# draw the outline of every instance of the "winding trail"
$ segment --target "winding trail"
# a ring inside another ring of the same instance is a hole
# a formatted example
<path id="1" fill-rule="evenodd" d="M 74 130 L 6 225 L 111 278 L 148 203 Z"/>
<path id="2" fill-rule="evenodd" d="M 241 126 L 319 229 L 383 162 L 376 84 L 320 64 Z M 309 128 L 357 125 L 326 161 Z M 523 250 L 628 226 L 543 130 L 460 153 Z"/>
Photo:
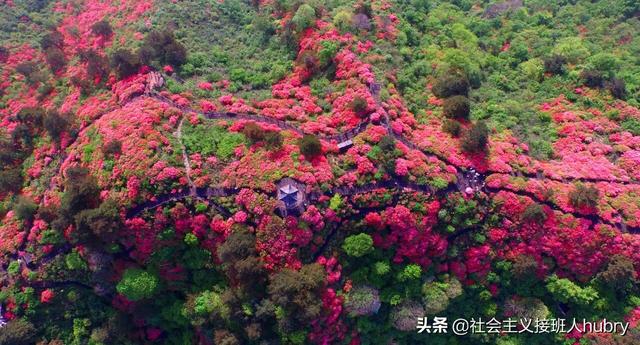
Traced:
<path id="1" fill-rule="evenodd" d="M 179 124 L 177 129 L 174 133 L 174 135 L 177 139 L 179 143 L 182 152 L 183 164 L 185 168 L 185 173 L 190 189 L 190 195 L 195 197 L 196 193 L 196 187 L 192 180 L 191 175 L 191 165 L 189 157 L 187 153 L 186 148 L 182 140 L 182 134 L 183 124 L 186 118 L 183 116 Z"/>

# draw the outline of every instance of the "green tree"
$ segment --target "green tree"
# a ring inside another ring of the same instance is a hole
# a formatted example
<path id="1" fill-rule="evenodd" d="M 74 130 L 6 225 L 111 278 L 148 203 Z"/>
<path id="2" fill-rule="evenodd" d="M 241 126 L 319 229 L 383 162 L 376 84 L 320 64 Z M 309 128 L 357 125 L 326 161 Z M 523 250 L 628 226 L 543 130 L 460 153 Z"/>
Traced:
<path id="1" fill-rule="evenodd" d="M 581 38 L 579 37 L 567 37 L 559 40 L 553 49 L 553 53 L 563 57 L 570 63 L 574 63 L 581 62 L 589 56 L 589 50 L 585 46 Z"/>
<path id="2" fill-rule="evenodd" d="M 140 59 L 129 51 L 124 49 L 117 49 L 111 56 L 110 60 L 111 66 L 116 72 L 119 78 L 123 79 L 136 73 L 137 73 L 141 65 L 140 63 Z"/>
<path id="3" fill-rule="evenodd" d="M 307 4 L 301 4 L 298 8 L 295 14 L 291 20 L 294 25 L 297 32 L 301 32 L 315 24 L 314 23 L 316 18 L 316 14 L 314 8 Z"/>
<path id="4" fill-rule="evenodd" d="M 333 24 L 340 33 L 345 33 L 350 32 L 353 28 L 353 23 L 352 21 L 353 13 L 347 10 L 339 10 L 333 18 Z"/>
<path id="5" fill-rule="evenodd" d="M 564 278 L 559 278 L 555 275 L 552 275 L 547 281 L 546 288 L 557 300 L 563 303 L 571 302 L 583 306 L 587 306 L 594 301 L 599 298 L 597 291 L 591 287 L 582 288 L 568 279 Z"/>
<path id="6" fill-rule="evenodd" d="M 115 155 L 121 154 L 122 150 L 122 142 L 119 140 L 115 139 L 108 142 L 108 143 L 104 144 L 102 150 L 103 154 L 107 157 L 111 157 Z"/>
<path id="7" fill-rule="evenodd" d="M 99 204 L 101 205 L 97 208 L 80 211 L 75 217 L 76 225 L 79 234 L 86 239 L 94 236 L 106 243 L 112 243 L 116 238 L 118 232 L 122 226 L 120 214 L 120 209 L 117 202 L 111 198 Z"/>
<path id="8" fill-rule="evenodd" d="M 605 270 L 601 271 L 597 276 L 597 279 L 613 290 L 620 292 L 629 292 L 637 286 L 638 279 L 636 271 L 632 260 L 622 255 L 614 255 L 609 261 Z"/>
<path id="9" fill-rule="evenodd" d="M 458 95 L 467 96 L 469 89 L 469 83 L 467 78 L 459 73 L 453 71 L 449 71 L 443 76 L 436 80 L 432 87 L 432 91 L 435 96 L 439 98 L 446 98 Z"/>
<path id="10" fill-rule="evenodd" d="M 228 319 L 230 312 L 229 307 L 225 305 L 220 294 L 216 292 L 212 291 L 204 291 L 197 296 L 194 301 L 194 312 L 198 315 L 203 316 L 207 316 L 215 313 L 224 319 Z"/>
<path id="11" fill-rule="evenodd" d="M 310 159 L 314 158 L 318 156 L 322 153 L 322 145 L 320 141 L 317 137 L 313 135 L 308 134 L 304 136 L 299 140 L 298 144 L 300 151 L 306 158 Z"/>
<path id="12" fill-rule="evenodd" d="M 347 255 L 354 257 L 361 257 L 373 251 L 373 240 L 371 236 L 365 233 L 361 233 L 359 234 L 350 236 L 345 239 L 342 248 Z"/>
<path id="13" fill-rule="evenodd" d="M 532 203 L 526 207 L 522 215 L 522 219 L 528 222 L 534 222 L 540 224 L 544 223 L 547 218 L 547 216 L 542 205 L 536 203 Z"/>
<path id="14" fill-rule="evenodd" d="M 443 113 L 446 117 L 458 119 L 465 119 L 469 117 L 470 108 L 470 104 L 468 98 L 460 95 L 456 95 L 445 99 L 443 106 Z"/>
<path id="15" fill-rule="evenodd" d="M 345 297 L 345 308 L 350 316 L 372 315 L 378 311 L 381 305 L 378 290 L 367 286 L 355 286 Z"/>
<path id="16" fill-rule="evenodd" d="M 8 322 L 0 331 L 0 345 L 30 345 L 35 343 L 34 341 L 37 334 L 36 329 L 33 324 L 23 319 L 16 319 Z"/>
<path id="17" fill-rule="evenodd" d="M 621 99 L 623 100 L 626 99 L 627 93 L 626 84 L 624 80 L 619 78 L 613 78 L 608 82 L 606 84 L 606 88 L 611 94 L 614 98 Z"/>
<path id="18" fill-rule="evenodd" d="M 67 63 L 66 58 L 64 53 L 61 48 L 55 47 L 50 47 L 45 50 L 45 58 L 50 69 L 53 73 L 57 73 L 62 70 L 63 70 Z"/>
<path id="19" fill-rule="evenodd" d="M 32 220 L 35 213 L 38 207 L 33 200 L 25 196 L 19 196 L 13 208 L 14 213 L 17 218 L 21 220 L 27 221 L 27 222 Z"/>
<path id="20" fill-rule="evenodd" d="M 565 71 L 566 58 L 560 55 L 553 55 L 544 59 L 544 68 L 546 72 L 556 75 L 562 75 Z"/>
<path id="21" fill-rule="evenodd" d="M 582 183 L 576 183 L 573 190 L 569 192 L 569 201 L 572 206 L 577 207 L 582 207 L 593 208 L 597 207 L 598 202 L 599 198 L 599 190 L 595 186 L 591 185 L 586 185 Z"/>
<path id="22" fill-rule="evenodd" d="M 112 28 L 109 22 L 105 19 L 95 23 L 91 26 L 92 34 L 102 36 L 106 37 L 110 37 L 113 33 Z"/>
<path id="23" fill-rule="evenodd" d="M 21 168 L 17 166 L 16 168 L 12 168 L 0 170 L 0 193 L 5 193 L 10 192 L 15 193 L 19 193 L 22 187 L 23 181 Z"/>
<path id="24" fill-rule="evenodd" d="M 364 98 L 357 96 L 351 101 L 350 106 L 351 110 L 360 118 L 366 118 L 368 114 L 367 111 L 368 106 L 367 102 Z"/>
<path id="25" fill-rule="evenodd" d="M 544 63 L 541 58 L 534 58 L 523 62 L 518 66 L 523 73 L 526 78 L 530 80 L 541 81 L 543 78 L 545 70 Z"/>
<path id="26" fill-rule="evenodd" d="M 443 122 L 442 126 L 442 130 L 447 133 L 451 134 L 454 137 L 458 137 L 460 134 L 461 130 L 461 126 L 459 122 L 454 120 L 449 119 L 445 119 Z"/>
<path id="27" fill-rule="evenodd" d="M 254 122 L 250 122 L 245 124 L 242 132 L 251 144 L 254 144 L 263 141 L 265 138 L 265 132 L 263 128 Z"/>
<path id="28" fill-rule="evenodd" d="M 409 281 L 414 280 L 418 280 L 422 274 L 422 269 L 419 265 L 415 264 L 408 264 L 408 265 L 404 267 L 402 271 L 399 272 L 398 276 L 398 280 L 401 282 Z"/>
<path id="29" fill-rule="evenodd" d="M 43 125 L 50 137 L 53 141 L 59 143 L 61 139 L 61 135 L 67 130 L 69 124 L 67 119 L 54 110 L 55 111 L 49 111 L 44 118 Z"/>
<path id="30" fill-rule="evenodd" d="M 284 139 L 281 133 L 276 131 L 270 131 L 266 133 L 265 134 L 265 139 L 264 137 L 265 146 L 267 149 L 272 151 L 276 151 L 282 148 Z"/>
<path id="31" fill-rule="evenodd" d="M 305 265 L 298 271 L 286 268 L 278 272 L 271 277 L 268 286 L 269 299 L 273 302 L 273 304 L 282 308 L 284 312 L 284 316 L 301 324 L 305 325 L 319 316 L 322 309 L 321 293 L 325 283 L 325 273 L 324 268 L 320 265 L 315 263 L 313 264 Z"/>
<path id="32" fill-rule="evenodd" d="M 429 283 L 425 283 L 422 288 L 424 307 L 425 305 L 425 313 L 428 315 L 437 315 L 447 309 L 449 302 L 449 298 L 445 290 L 446 284 L 441 283 L 437 282 L 431 282 Z"/>
<path id="33" fill-rule="evenodd" d="M 175 66 L 180 66 L 186 63 L 187 59 L 187 52 L 185 46 L 176 40 L 174 33 L 170 30 L 164 29 L 166 30 L 153 30 L 145 37 L 144 44 L 138 52 L 138 57 L 141 62 L 145 64 L 150 64 L 154 62 L 157 62 L 162 65 L 168 64 Z"/>
<path id="34" fill-rule="evenodd" d="M 256 251 L 256 236 L 243 228 L 235 229 L 218 248 L 217 252 L 219 260 L 223 263 L 222 268 L 229 279 L 238 282 L 243 289 L 249 291 L 260 290 L 267 278 L 266 273 L 263 268 L 263 263 Z"/>
<path id="35" fill-rule="evenodd" d="M 61 202 L 61 207 L 68 216 L 74 215 L 80 211 L 86 209 L 96 208 L 100 203 L 100 189 L 95 178 L 91 175 L 89 173 L 88 169 L 81 167 L 72 167 L 67 169 L 65 173 L 67 177 L 65 184 L 65 190 Z"/>
<path id="36" fill-rule="evenodd" d="M 141 269 L 131 268 L 125 271 L 121 280 L 116 287 L 117 291 L 131 301 L 137 301 L 143 299 L 152 297 L 155 294 L 159 284 L 158 278 L 154 275 Z"/>
<path id="37" fill-rule="evenodd" d="M 462 149 L 467 152 L 475 153 L 480 152 L 485 150 L 488 142 L 488 136 L 489 132 L 488 128 L 484 122 L 478 122 L 472 126 L 470 130 L 465 133 L 462 139 Z"/>

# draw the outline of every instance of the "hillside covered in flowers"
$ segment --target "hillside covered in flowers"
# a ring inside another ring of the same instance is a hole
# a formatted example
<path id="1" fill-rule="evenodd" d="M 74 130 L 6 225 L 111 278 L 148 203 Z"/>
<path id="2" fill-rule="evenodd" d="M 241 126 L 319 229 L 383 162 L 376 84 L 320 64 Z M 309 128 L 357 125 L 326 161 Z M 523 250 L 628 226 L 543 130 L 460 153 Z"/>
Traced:
<path id="1" fill-rule="evenodd" d="M 563 345 L 640 344 L 640 3 L 632 0 L 453 0 L 215 0 L 0 0 L 0 345 L 267 344 L 432 344 Z M 425 327 L 445 318 L 481 321 L 480 330 L 459 334 Z M 603 326 L 607 321 L 629 325 L 623 332 L 572 326 L 574 319 Z"/>

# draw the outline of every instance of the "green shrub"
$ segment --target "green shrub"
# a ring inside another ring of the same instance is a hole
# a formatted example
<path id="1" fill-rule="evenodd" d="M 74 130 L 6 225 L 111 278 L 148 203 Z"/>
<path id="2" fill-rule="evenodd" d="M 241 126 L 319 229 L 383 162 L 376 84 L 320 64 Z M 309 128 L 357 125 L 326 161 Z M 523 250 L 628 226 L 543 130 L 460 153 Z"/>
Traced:
<path id="1" fill-rule="evenodd" d="M 553 53 L 558 56 L 562 56 L 567 62 L 572 63 L 577 63 L 583 60 L 588 57 L 589 53 L 588 49 L 584 45 L 582 39 L 579 37 L 566 37 L 559 40 L 556 44 L 553 49 Z"/>
<path id="2" fill-rule="evenodd" d="M 306 158 L 311 159 L 321 154 L 322 152 L 322 145 L 320 141 L 317 137 L 313 135 L 307 134 L 302 137 L 299 141 L 298 144 L 300 151 Z"/>
<path id="3" fill-rule="evenodd" d="M 639 120 L 635 118 L 628 118 L 621 123 L 621 127 L 625 130 L 631 133 L 636 136 L 640 136 L 640 120 Z"/>
<path id="4" fill-rule="evenodd" d="M 368 114 L 367 109 L 368 105 L 366 100 L 360 96 L 356 96 L 352 101 L 350 105 L 351 110 L 360 118 L 366 118 Z"/>
<path id="5" fill-rule="evenodd" d="M 140 61 L 145 64 L 150 64 L 155 61 L 162 65 L 166 65 L 181 66 L 187 62 L 187 52 L 185 47 L 177 41 L 173 32 L 169 30 L 153 30 L 145 38 L 143 47 L 138 52 L 138 56 Z"/>
<path id="6" fill-rule="evenodd" d="M 624 100 L 626 97 L 627 92 L 626 89 L 626 85 L 624 81 L 624 80 L 617 78 L 612 78 L 606 85 L 607 90 L 610 92 L 613 97 Z"/>
<path id="7" fill-rule="evenodd" d="M 28 61 L 20 63 L 16 67 L 16 72 L 23 75 L 27 83 L 31 84 L 35 84 L 35 83 L 44 81 L 46 78 L 40 70 L 40 69 L 36 63 L 32 61 Z"/>
<path id="8" fill-rule="evenodd" d="M 103 145 L 102 150 L 103 154 L 107 157 L 114 157 L 112 156 L 117 155 L 121 154 L 122 150 L 122 143 L 120 140 L 114 139 Z"/>
<path id="9" fill-rule="evenodd" d="M 105 19 L 95 23 L 91 26 L 92 34 L 102 36 L 106 37 L 110 37 L 113 33 L 112 28 L 109 22 Z"/>
<path id="10" fill-rule="evenodd" d="M 51 139 L 55 142 L 59 143 L 61 139 L 61 135 L 67 130 L 69 124 L 67 118 L 60 115 L 56 110 L 52 110 L 47 112 L 46 116 L 44 118 L 43 125 Z"/>
<path id="11" fill-rule="evenodd" d="M 30 345 L 35 343 L 34 340 L 37 334 L 37 331 L 33 324 L 23 319 L 16 319 L 10 321 L 4 326 L 0 332 L 0 345 Z"/>
<path id="12" fill-rule="evenodd" d="M 0 170 L 0 193 L 6 193 L 11 192 L 15 194 L 16 193 L 20 192 L 23 182 L 22 174 L 22 170 L 19 166 L 15 168 Z"/>
<path id="13" fill-rule="evenodd" d="M 544 222 L 547 218 L 546 214 L 543 207 L 539 204 L 533 203 L 526 207 L 522 215 L 522 220 L 529 222 L 534 222 L 540 224 Z"/>
<path id="14" fill-rule="evenodd" d="M 19 274 L 20 272 L 20 262 L 18 261 L 13 261 L 8 265 L 7 269 L 7 273 L 8 272 L 10 276 L 15 276 Z"/>
<path id="15" fill-rule="evenodd" d="M 265 146 L 268 150 L 275 151 L 280 150 L 278 149 L 282 148 L 284 139 L 281 133 L 276 131 L 270 131 L 265 134 L 264 143 L 265 141 Z"/>
<path id="16" fill-rule="evenodd" d="M 589 64 L 593 67 L 594 70 L 606 75 L 609 76 L 618 69 L 619 63 L 618 59 L 613 55 L 609 53 L 599 53 L 592 56 L 588 59 Z"/>
<path id="17" fill-rule="evenodd" d="M 329 202 L 329 208 L 334 211 L 336 211 L 342 206 L 343 200 L 340 194 L 337 193 L 332 196 Z"/>
<path id="18" fill-rule="evenodd" d="M 67 63 L 66 58 L 61 48 L 55 47 L 50 47 L 45 50 L 45 58 L 47 62 L 50 67 L 50 69 L 53 73 L 57 73 L 62 70 L 63 70 Z"/>
<path id="19" fill-rule="evenodd" d="M 251 144 L 254 144 L 263 141 L 265 138 L 265 132 L 262 127 L 254 122 L 249 122 L 244 125 L 242 132 Z"/>
<path id="20" fill-rule="evenodd" d="M 316 14 L 314 8 L 307 4 L 300 5 L 295 14 L 291 20 L 297 32 L 301 32 L 315 24 L 314 23 L 316 18 Z"/>
<path id="21" fill-rule="evenodd" d="M 470 109 L 470 105 L 469 100 L 466 96 L 457 95 L 445 99 L 443 106 L 443 113 L 446 117 L 458 119 L 465 119 L 469 117 Z"/>
<path id="22" fill-rule="evenodd" d="M 599 88 L 603 86 L 604 82 L 604 78 L 601 72 L 596 70 L 585 70 L 581 72 L 580 76 L 586 86 L 594 88 Z"/>
<path id="23" fill-rule="evenodd" d="M 544 62 L 538 58 L 534 58 L 521 63 L 519 66 L 521 71 L 525 74 L 523 75 L 530 80 L 541 81 L 543 77 L 545 71 Z"/>
<path id="24" fill-rule="evenodd" d="M 464 76 L 454 72 L 449 72 L 444 76 L 438 79 L 434 84 L 432 88 L 432 91 L 435 96 L 439 98 L 445 98 L 453 96 L 460 95 L 467 96 L 469 89 L 469 84 L 468 79 Z"/>
<path id="25" fill-rule="evenodd" d="M 225 133 L 219 140 L 216 151 L 215 150 L 216 156 L 223 160 L 227 160 L 232 157 L 236 148 L 241 145 L 245 143 L 243 136 L 237 133 Z"/>
<path id="26" fill-rule="evenodd" d="M 19 196 L 13 208 L 14 213 L 17 218 L 21 220 L 27 221 L 31 221 L 38 207 L 33 200 L 25 196 Z"/>
<path id="27" fill-rule="evenodd" d="M 111 56 L 110 62 L 112 67 L 120 79 L 123 79 L 136 73 L 137 73 L 141 65 L 139 57 L 133 54 L 129 51 L 124 49 L 117 49 Z"/>
<path id="28" fill-rule="evenodd" d="M 183 141 L 188 153 L 199 153 L 204 156 L 216 155 L 220 160 L 226 160 L 233 156 L 235 148 L 245 143 L 245 136 L 241 134 L 233 132 L 228 132 L 225 128 L 218 126 L 212 126 L 204 125 L 194 126 L 185 124 L 183 131 Z"/>
<path id="29" fill-rule="evenodd" d="M 8 59 L 10 55 L 10 53 L 9 49 L 3 46 L 0 46 L 0 63 L 5 63 Z"/>
<path id="30" fill-rule="evenodd" d="M 597 188 L 591 185 L 588 186 L 582 183 L 577 183 L 574 188 L 569 194 L 569 201 L 572 206 L 577 207 L 583 207 L 594 208 L 597 206 L 599 198 L 599 192 Z"/>
<path id="31" fill-rule="evenodd" d="M 65 256 L 65 261 L 67 269 L 72 270 L 85 270 L 88 268 L 86 263 L 82 258 L 78 252 L 75 251 L 70 253 Z"/>
<path id="32" fill-rule="evenodd" d="M 461 126 L 459 122 L 454 120 L 449 119 L 445 119 L 443 122 L 442 126 L 442 130 L 447 133 L 451 134 L 452 136 L 457 137 L 460 135 L 461 130 Z"/>
<path id="33" fill-rule="evenodd" d="M 563 303 L 574 303 L 581 306 L 587 306 L 591 303 L 599 298 L 597 291 L 591 287 L 587 287 L 583 288 L 566 278 L 558 278 L 555 274 L 548 279 L 546 287 L 549 292 L 559 301 Z"/>
<path id="34" fill-rule="evenodd" d="M 562 56 L 558 55 L 553 55 L 544 59 L 544 65 L 545 71 L 552 74 L 557 75 L 564 74 L 565 70 L 566 59 Z"/>
<path id="35" fill-rule="evenodd" d="M 272 36 L 276 33 L 276 26 L 272 18 L 268 15 L 256 15 L 252 21 L 252 25 L 254 29 L 262 34 L 264 38 Z"/>
<path id="36" fill-rule="evenodd" d="M 154 275 L 141 269 L 134 268 L 130 268 L 125 271 L 121 280 L 116 287 L 117 291 L 131 301 L 136 301 L 152 297 L 158 288 L 159 282 L 158 278 Z"/>
<path id="37" fill-rule="evenodd" d="M 347 10 L 342 10 L 337 12 L 333 19 L 333 24 L 339 32 L 343 34 L 349 32 L 353 29 L 353 20 L 352 22 L 353 13 Z"/>
<path id="38" fill-rule="evenodd" d="M 373 251 L 373 240 L 369 234 L 363 233 L 358 234 L 350 236 L 346 238 L 342 246 L 342 250 L 343 249 L 347 255 L 354 257 L 361 257 Z"/>
<path id="39" fill-rule="evenodd" d="M 184 243 L 188 245 L 193 247 L 198 245 L 199 241 L 196 235 L 192 233 L 187 233 L 184 238 Z"/>
<path id="40" fill-rule="evenodd" d="M 484 122 L 478 122 L 471 127 L 471 129 L 466 132 L 462 139 L 462 149 L 467 152 L 474 153 L 480 152 L 485 150 L 488 142 L 488 136 L 489 132 L 488 128 Z"/>

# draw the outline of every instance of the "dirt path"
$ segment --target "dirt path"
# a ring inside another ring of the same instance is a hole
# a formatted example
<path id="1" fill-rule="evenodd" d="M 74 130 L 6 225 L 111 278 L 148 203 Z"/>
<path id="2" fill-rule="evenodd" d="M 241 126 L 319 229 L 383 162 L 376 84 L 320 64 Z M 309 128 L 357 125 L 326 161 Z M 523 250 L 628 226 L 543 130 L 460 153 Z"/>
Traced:
<path id="1" fill-rule="evenodd" d="M 177 139 L 179 143 L 182 153 L 183 163 L 185 170 L 185 172 L 189 187 L 190 191 L 190 196 L 196 196 L 196 187 L 192 180 L 191 175 L 192 170 L 188 154 L 187 153 L 186 148 L 182 140 L 182 134 L 183 124 L 186 118 L 187 117 L 183 116 L 179 124 L 177 130 L 173 134 Z"/>

